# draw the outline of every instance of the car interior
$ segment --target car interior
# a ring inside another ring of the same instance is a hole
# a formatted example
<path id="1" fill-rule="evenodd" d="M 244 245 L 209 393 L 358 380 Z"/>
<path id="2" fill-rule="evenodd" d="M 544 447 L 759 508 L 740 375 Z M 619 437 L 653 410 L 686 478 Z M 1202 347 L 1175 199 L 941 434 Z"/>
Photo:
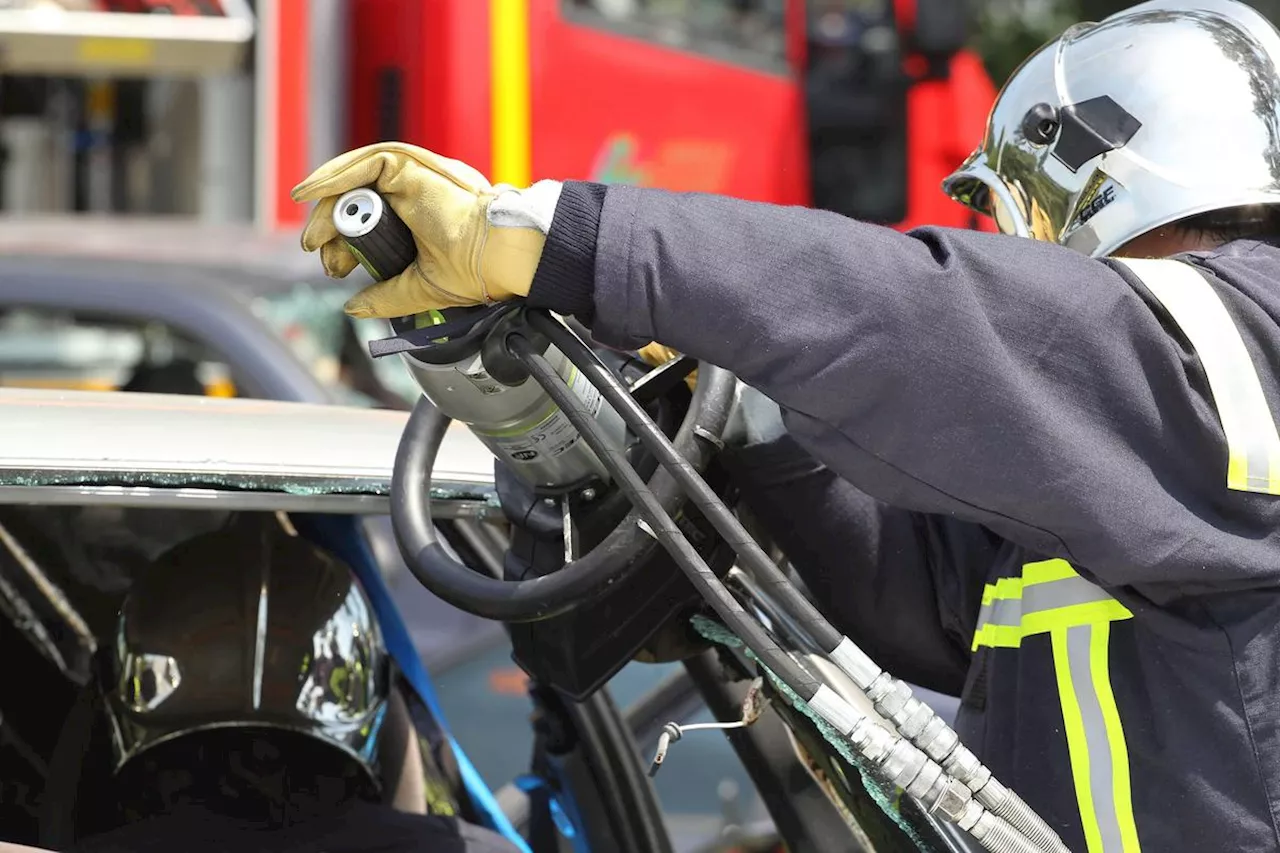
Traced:
<path id="1" fill-rule="evenodd" d="M 85 312 L 27 307 L 12 307 L 0 311 L 0 387 L 52 388 L 70 390 L 116 390 L 174 394 L 198 394 L 227 397 L 236 395 L 236 387 L 226 363 L 208 345 L 196 341 L 167 325 L 127 317 L 99 315 Z"/>
<path id="2" fill-rule="evenodd" d="M 161 552 L 191 537 L 224 527 L 232 514 L 218 510 L 170 510 L 110 507 L 0 506 L 0 642 L 6 650 L 9 689 L 0 694 L 0 791 L 0 838 L 59 850 L 80 838 L 110 827 L 115 807 L 109 773 L 110 760 L 105 722 L 96 712 L 92 673 L 99 650 L 112 642 L 116 613 L 136 573 Z M 382 800 L 407 813 L 426 813 L 428 779 L 403 684 L 396 684 L 385 721 L 378 758 L 383 780 Z"/>

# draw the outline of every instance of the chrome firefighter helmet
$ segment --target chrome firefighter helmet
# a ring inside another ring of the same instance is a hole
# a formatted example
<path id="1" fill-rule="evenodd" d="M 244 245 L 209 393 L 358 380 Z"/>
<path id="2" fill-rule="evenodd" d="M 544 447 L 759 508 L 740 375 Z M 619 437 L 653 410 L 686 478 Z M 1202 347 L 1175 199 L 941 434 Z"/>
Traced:
<path id="1" fill-rule="evenodd" d="M 122 607 L 102 686 L 111 729 L 116 771 L 155 746 L 204 731 L 229 729 L 282 730 L 302 734 L 339 750 L 358 762 L 376 788 L 378 783 L 375 753 L 390 691 L 390 662 L 368 599 L 347 566 L 305 541 L 271 514 L 237 516 L 225 529 L 195 537 L 160 556 L 134 581 Z"/>
<path id="2" fill-rule="evenodd" d="M 992 111 L 983 143 L 942 186 L 953 199 L 993 216 L 1002 232 L 1055 242 L 1095 257 L 1109 255 L 1137 236 L 1182 219 L 1214 211 L 1280 203 L 1280 33 L 1258 12 L 1236 0 L 1151 0 L 1110 16 L 1101 22 L 1078 24 L 1028 58 L 1005 84 Z"/>

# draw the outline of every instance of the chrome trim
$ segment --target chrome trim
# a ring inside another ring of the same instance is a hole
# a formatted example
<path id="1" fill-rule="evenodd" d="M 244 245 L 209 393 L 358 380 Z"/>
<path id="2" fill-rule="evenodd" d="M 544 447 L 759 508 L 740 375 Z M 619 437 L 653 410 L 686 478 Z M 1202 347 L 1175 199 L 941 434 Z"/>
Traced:
<path id="1" fill-rule="evenodd" d="M 985 154 L 979 154 L 971 159 L 962 170 L 954 174 L 945 181 L 943 187 L 958 201 L 976 209 L 973 186 L 974 181 L 995 197 L 1004 213 L 992 205 L 992 209 L 983 211 L 996 221 L 1002 233 L 1025 238 L 1032 236 L 1021 205 L 1017 202 L 1009 189 L 995 172 L 987 165 Z M 970 182 L 968 187 L 963 186 L 966 179 Z"/>
<path id="2" fill-rule="evenodd" d="M 264 563 L 262 569 L 263 573 L 259 591 L 256 621 L 253 675 L 253 706 L 255 710 L 260 709 L 263 678 L 265 647 L 267 630 L 268 590 L 268 584 L 270 572 L 270 563 Z"/>

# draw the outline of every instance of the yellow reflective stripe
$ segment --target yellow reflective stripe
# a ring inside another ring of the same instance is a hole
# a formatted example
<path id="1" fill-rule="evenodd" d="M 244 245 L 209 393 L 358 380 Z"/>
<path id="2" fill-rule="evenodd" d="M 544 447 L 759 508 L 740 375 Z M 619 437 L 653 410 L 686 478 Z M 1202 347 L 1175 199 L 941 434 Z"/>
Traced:
<path id="1" fill-rule="evenodd" d="M 1218 295 L 1203 275 L 1192 266 L 1177 261 L 1146 259 L 1116 259 L 1131 270 L 1164 307 L 1191 343 L 1204 368 L 1228 445 L 1227 487 L 1233 490 L 1280 495 L 1280 439 L 1257 373 L 1239 332 Z"/>
<path id="2" fill-rule="evenodd" d="M 986 586 L 972 648 L 1020 648 L 1024 637 L 1049 633 L 1076 796 L 1089 853 L 1140 853 L 1132 802 L 1129 762 L 1124 734 L 1109 675 L 1110 623 L 1133 618 L 1131 611 L 1101 588 L 1082 578 L 1065 560 L 1052 560 L 1025 564 L 1020 578 L 1006 578 Z"/>
<path id="3" fill-rule="evenodd" d="M 983 646 L 991 647 L 1014 648 L 1020 647 L 1023 638 L 1022 625 L 1004 625 L 988 623 L 980 626 L 975 635 L 972 646 L 973 652 Z"/>
<path id="4" fill-rule="evenodd" d="M 1060 559 L 1054 559 L 1025 564 L 1022 570 L 1024 585 L 1031 585 L 1050 582 L 1078 576 L 1078 574 L 1067 561 Z"/>
<path id="5" fill-rule="evenodd" d="M 531 108 L 528 0 L 490 0 L 491 126 L 492 165 L 490 177 L 493 182 L 525 187 L 531 183 Z"/>
<path id="6" fill-rule="evenodd" d="M 1094 625 L 1055 629 L 1051 634 L 1054 663 L 1076 795 L 1086 841 L 1088 853 L 1140 853 L 1132 806 L 1129 766 L 1125 741 L 1109 679 L 1109 623 L 1103 622 Z"/>
<path id="7" fill-rule="evenodd" d="M 1019 577 L 1000 578 L 994 585 L 989 584 L 984 587 L 983 604 L 989 604 L 996 600 L 1020 599 L 1022 594 L 1023 584 L 1023 579 Z"/>
<path id="8" fill-rule="evenodd" d="M 986 586 L 971 648 L 974 652 L 981 647 L 1018 648 L 1025 637 L 1070 627 L 1132 618 L 1131 612 L 1099 587 L 1080 577 L 1065 560 L 1051 560 L 1026 564 L 1021 578 L 1004 578 Z"/>
<path id="9" fill-rule="evenodd" d="M 981 647 L 1019 648 L 1024 638 L 1057 630 L 1103 622 L 1121 621 L 1132 618 L 1132 612 L 1113 599 L 1073 605 L 1023 614 L 1020 624 L 1005 624 L 987 623 L 980 625 L 975 634 L 971 650 L 975 651 Z"/>
<path id="10" fill-rule="evenodd" d="M 1091 642 L 1091 671 L 1094 687 L 1099 700 L 1111 757 L 1113 775 L 1112 786 L 1117 821 L 1121 839 L 1121 849 L 1127 853 L 1140 850 L 1132 802 L 1130 775 L 1127 745 L 1110 681 L 1109 670 L 1109 648 L 1110 626 L 1109 622 L 1101 622 L 1093 626 Z"/>
<path id="11" fill-rule="evenodd" d="M 998 600 L 1020 599 L 1025 587 L 1079 576 L 1066 560 L 1054 559 L 1046 561 L 1024 564 L 1021 577 L 1010 577 L 998 579 L 994 585 L 988 583 L 984 588 L 982 603 L 986 605 Z"/>

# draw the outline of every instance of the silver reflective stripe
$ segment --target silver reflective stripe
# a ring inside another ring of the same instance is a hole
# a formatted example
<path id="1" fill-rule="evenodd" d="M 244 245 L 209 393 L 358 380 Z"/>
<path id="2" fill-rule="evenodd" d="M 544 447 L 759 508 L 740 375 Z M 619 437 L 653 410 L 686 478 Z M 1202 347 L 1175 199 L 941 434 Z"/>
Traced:
<path id="1" fill-rule="evenodd" d="M 1040 611 L 1102 601 L 1111 600 L 1111 596 L 1101 588 L 1081 577 L 1074 577 L 1025 587 L 1022 600 L 1024 615 Z"/>
<path id="2" fill-rule="evenodd" d="M 1241 336 L 1217 293 L 1203 275 L 1192 266 L 1178 261 L 1146 259 L 1115 259 L 1130 269 L 1165 308 L 1192 345 L 1204 368 L 1228 444 L 1227 486 L 1232 490 L 1280 494 L 1280 440 L 1258 376 Z"/>

